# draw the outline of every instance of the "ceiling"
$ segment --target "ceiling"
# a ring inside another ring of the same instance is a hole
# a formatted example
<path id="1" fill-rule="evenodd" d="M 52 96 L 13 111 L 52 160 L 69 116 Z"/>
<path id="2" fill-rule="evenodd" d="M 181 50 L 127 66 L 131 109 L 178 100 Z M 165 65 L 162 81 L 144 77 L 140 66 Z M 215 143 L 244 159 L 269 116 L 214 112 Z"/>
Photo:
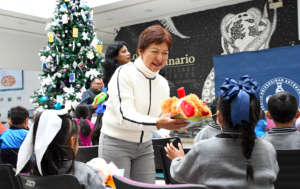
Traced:
<path id="1" fill-rule="evenodd" d="M 114 41 L 115 28 L 132 25 L 169 17 L 176 16 L 218 7 L 244 2 L 251 0 L 123 0 L 117 2 L 93 8 L 94 12 L 94 19 L 98 37 L 105 45 L 108 45 Z M 0 9 L 0 31 L 20 34 L 31 35 L 38 37 L 42 37 L 46 38 L 46 33 L 45 28 L 46 24 L 52 20 L 6 10 Z"/>

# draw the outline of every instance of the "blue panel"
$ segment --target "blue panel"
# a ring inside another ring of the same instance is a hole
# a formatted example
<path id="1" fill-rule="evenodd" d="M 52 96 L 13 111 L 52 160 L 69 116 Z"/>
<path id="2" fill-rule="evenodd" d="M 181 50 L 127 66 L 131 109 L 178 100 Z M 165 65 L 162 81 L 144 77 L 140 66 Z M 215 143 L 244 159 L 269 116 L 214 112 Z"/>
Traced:
<path id="1" fill-rule="evenodd" d="M 267 111 L 267 100 L 275 93 L 284 90 L 294 95 L 298 101 L 298 107 L 300 108 L 299 100 L 300 98 L 300 75 L 299 77 L 300 69 L 300 45 L 293 46 L 276 48 L 258 51 L 246 52 L 224 55 L 218 55 L 213 57 L 215 73 L 215 86 L 216 96 L 219 96 L 220 85 L 224 82 L 224 78 L 232 78 L 237 80 L 244 75 L 248 75 L 260 84 L 260 97 L 262 109 Z"/>

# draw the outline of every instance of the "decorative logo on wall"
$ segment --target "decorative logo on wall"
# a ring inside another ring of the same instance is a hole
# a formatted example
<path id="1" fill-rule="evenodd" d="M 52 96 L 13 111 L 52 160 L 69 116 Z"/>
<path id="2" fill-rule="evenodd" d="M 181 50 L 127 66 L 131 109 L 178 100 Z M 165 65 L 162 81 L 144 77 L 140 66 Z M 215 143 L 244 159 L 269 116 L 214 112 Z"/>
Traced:
<path id="1" fill-rule="evenodd" d="M 24 77 L 23 70 L 16 70 L 4 69 L 0 69 L 0 82 L 1 80 L 0 87 L 0 94 L 12 94 L 17 92 L 18 93 L 24 93 Z"/>
<path id="2" fill-rule="evenodd" d="M 278 78 L 274 78 L 268 81 L 261 87 L 259 95 L 260 96 L 260 100 L 261 108 L 264 110 L 262 111 L 266 111 L 268 110 L 267 106 L 269 98 L 274 94 L 278 92 L 285 91 L 287 91 L 296 97 L 298 102 L 298 106 L 300 109 L 300 87 L 297 83 L 290 79 L 281 77 L 276 77 Z"/>
<path id="3" fill-rule="evenodd" d="M 14 77 L 10 75 L 6 76 L 5 72 L 4 71 L 2 77 L 3 77 L 1 81 L 1 85 L 4 87 L 9 87 L 13 86 L 16 82 L 16 81 L 15 77 Z"/>
<path id="4" fill-rule="evenodd" d="M 253 7 L 246 11 L 235 15 L 233 14 L 227 14 L 222 20 L 220 29 L 222 35 L 221 39 L 221 43 L 223 51 L 222 55 L 226 54 L 230 54 L 239 52 L 250 51 L 255 51 L 269 48 L 269 44 L 272 36 L 276 28 L 277 22 L 277 12 L 275 8 L 274 10 L 273 23 L 268 19 L 267 4 L 265 4 L 263 15 L 258 8 Z M 210 76 L 214 74 L 214 68 L 213 68 L 204 83 L 204 86 L 202 92 L 202 100 L 210 102 L 215 98 L 215 94 L 210 91 L 214 91 L 214 79 Z"/>

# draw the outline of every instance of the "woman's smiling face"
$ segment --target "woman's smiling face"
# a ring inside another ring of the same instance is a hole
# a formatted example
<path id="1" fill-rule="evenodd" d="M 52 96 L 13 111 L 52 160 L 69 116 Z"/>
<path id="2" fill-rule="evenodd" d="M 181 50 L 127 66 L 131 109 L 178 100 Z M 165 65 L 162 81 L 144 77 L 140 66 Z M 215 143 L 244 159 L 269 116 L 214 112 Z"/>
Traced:
<path id="1" fill-rule="evenodd" d="M 138 50 L 139 54 L 139 55 L 142 59 L 146 67 L 150 69 L 151 71 L 156 72 L 157 72 L 164 67 L 168 59 L 169 49 L 168 51 L 168 46 L 167 42 L 160 43 L 162 44 L 151 43 L 144 51 Z"/>

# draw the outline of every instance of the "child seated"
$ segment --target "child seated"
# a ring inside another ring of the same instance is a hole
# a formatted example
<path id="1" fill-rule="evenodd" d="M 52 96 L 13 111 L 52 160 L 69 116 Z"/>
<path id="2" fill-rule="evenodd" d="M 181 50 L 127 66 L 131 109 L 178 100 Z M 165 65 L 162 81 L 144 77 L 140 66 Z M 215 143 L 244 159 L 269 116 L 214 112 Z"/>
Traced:
<path id="1" fill-rule="evenodd" d="M 0 151 L 2 162 L 5 164 L 10 164 L 14 167 L 16 167 L 17 160 L 19 149 L 26 137 L 28 132 L 27 127 L 28 129 L 28 122 L 29 114 L 28 110 L 23 107 L 19 106 L 11 107 L 8 123 L 10 125 L 9 129 L 5 130 L 1 135 L 0 140 Z M 21 172 L 29 172 L 30 164 L 31 161 L 26 160 L 28 161 L 27 162 Z"/>
<path id="2" fill-rule="evenodd" d="M 267 122 L 265 120 L 265 114 L 263 110 L 261 110 L 260 113 L 260 117 L 258 122 L 256 126 L 254 131 L 255 131 L 257 137 L 261 137 L 260 138 L 266 134 L 265 130 L 266 132 Z"/>
<path id="3" fill-rule="evenodd" d="M 291 94 L 287 92 L 283 91 L 272 95 L 268 102 L 268 111 L 266 111 L 266 116 L 273 121 L 276 127 L 270 129 L 270 131 L 265 135 L 261 138 L 272 143 L 276 150 L 285 150 L 300 149 L 300 134 L 293 125 L 295 119 L 299 117 L 300 113 L 300 110 L 298 110 L 298 103 L 296 98 Z"/>
<path id="4" fill-rule="evenodd" d="M 30 174 L 35 175 L 40 175 L 44 176 L 48 175 L 71 174 L 77 178 L 80 184 L 84 186 L 85 189 L 90 188 L 104 189 L 103 181 L 101 176 L 98 171 L 82 162 L 75 161 L 75 157 L 78 150 L 78 145 L 79 129 L 77 123 L 73 120 L 71 116 L 67 114 L 67 110 L 65 109 L 60 111 L 48 110 L 36 115 L 34 124 L 32 129 L 30 129 L 29 133 L 21 147 L 19 153 L 16 173 L 19 173 L 34 151 L 35 159 Z"/>
<path id="5" fill-rule="evenodd" d="M 213 121 L 208 125 L 201 130 L 196 136 L 194 140 L 194 143 L 196 143 L 202 140 L 208 139 L 214 137 L 219 134 L 221 133 L 221 128 L 219 124 L 217 124 L 217 117 L 216 113 L 217 113 L 218 100 L 216 99 L 214 99 L 211 104 L 211 110 Z"/>
<path id="6" fill-rule="evenodd" d="M 82 103 L 78 105 L 77 104 L 75 112 L 76 118 L 73 119 L 76 121 L 80 128 L 80 133 L 79 135 L 82 146 L 90 146 L 91 144 L 91 139 L 92 133 L 94 126 L 94 124 L 90 121 L 88 119 L 90 115 L 90 110 L 87 104 L 86 103 Z"/>
<path id="7" fill-rule="evenodd" d="M 183 183 L 188 183 L 203 184 L 211 188 L 260 188 L 269 189 L 274 188 L 273 183 L 276 179 L 279 168 L 276 159 L 276 152 L 273 146 L 268 142 L 256 137 L 254 130 L 259 118 L 260 110 L 260 104 L 257 98 L 258 92 L 258 84 L 248 76 L 244 76 L 237 82 L 232 79 L 227 79 L 221 86 L 217 115 L 223 131 L 215 137 L 196 143 L 186 156 L 180 144 L 178 150 L 171 144 L 166 147 L 167 156 L 172 160 L 170 171 L 173 178 L 177 181 Z"/>

